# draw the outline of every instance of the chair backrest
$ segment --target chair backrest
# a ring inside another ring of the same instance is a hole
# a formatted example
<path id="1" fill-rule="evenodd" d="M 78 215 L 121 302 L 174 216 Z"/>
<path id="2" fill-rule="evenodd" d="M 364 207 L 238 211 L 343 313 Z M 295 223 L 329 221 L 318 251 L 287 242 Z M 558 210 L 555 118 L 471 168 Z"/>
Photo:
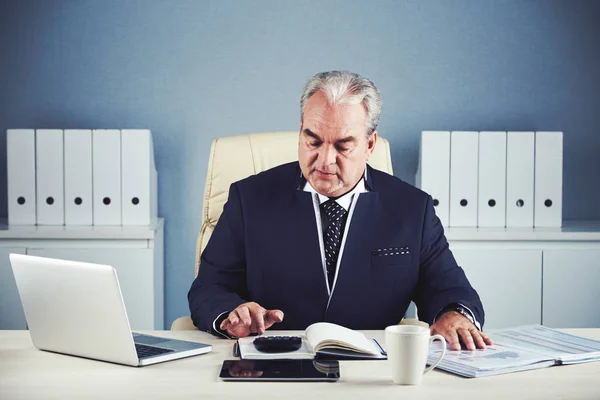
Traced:
<path id="1" fill-rule="evenodd" d="M 230 184 L 252 175 L 285 163 L 298 160 L 298 149 L 299 131 L 284 131 L 277 132 L 258 133 L 224 137 L 213 140 L 210 153 L 203 203 L 203 216 L 202 225 L 197 240 L 196 251 L 195 274 L 197 276 L 200 265 L 200 256 L 208 241 L 221 214 L 228 195 Z M 393 175 L 389 142 L 385 139 L 379 136 L 374 152 L 369 160 L 369 164 L 377 169 Z"/>

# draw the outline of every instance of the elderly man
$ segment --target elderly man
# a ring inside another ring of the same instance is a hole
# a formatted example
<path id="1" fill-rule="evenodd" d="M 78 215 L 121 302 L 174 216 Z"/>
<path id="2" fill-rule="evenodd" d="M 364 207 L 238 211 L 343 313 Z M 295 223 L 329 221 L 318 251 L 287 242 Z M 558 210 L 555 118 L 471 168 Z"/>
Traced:
<path id="1" fill-rule="evenodd" d="M 480 331 L 485 315 L 479 297 L 456 262 L 449 248 L 430 196 L 394 177 L 366 165 L 377 143 L 377 127 L 382 105 L 380 92 L 371 81 L 351 72 L 332 71 L 317 74 L 306 84 L 301 99 L 301 113 L 298 152 L 298 161 L 279 166 L 231 185 L 228 200 L 219 221 L 201 258 L 201 267 L 188 295 L 192 319 L 199 329 L 229 337 L 241 337 L 256 333 L 260 334 L 277 322 L 280 329 L 304 329 L 313 322 L 327 321 L 355 329 L 380 329 L 399 323 L 412 299 L 417 304 L 419 317 L 430 324 L 432 331 L 443 335 L 454 349 L 460 349 L 459 338 L 470 349 L 483 348 L 492 342 Z"/>

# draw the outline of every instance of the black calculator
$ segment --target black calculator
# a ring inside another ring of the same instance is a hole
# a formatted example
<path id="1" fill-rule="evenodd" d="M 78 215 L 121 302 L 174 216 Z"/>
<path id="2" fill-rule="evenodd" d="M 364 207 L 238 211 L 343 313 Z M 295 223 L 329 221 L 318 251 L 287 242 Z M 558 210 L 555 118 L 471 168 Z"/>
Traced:
<path id="1" fill-rule="evenodd" d="M 267 353 L 279 353 L 295 351 L 301 348 L 302 342 L 302 336 L 260 336 L 253 340 L 255 348 L 259 351 Z"/>

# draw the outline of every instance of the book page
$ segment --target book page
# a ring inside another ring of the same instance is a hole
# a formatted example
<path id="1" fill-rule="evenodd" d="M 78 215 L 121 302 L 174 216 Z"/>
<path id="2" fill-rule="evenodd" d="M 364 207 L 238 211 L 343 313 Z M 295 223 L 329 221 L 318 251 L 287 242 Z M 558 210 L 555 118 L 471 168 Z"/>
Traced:
<path id="1" fill-rule="evenodd" d="M 333 348 L 354 351 L 367 354 L 376 355 L 381 355 L 381 352 L 372 340 L 367 338 L 364 334 L 332 323 L 321 322 L 310 325 L 305 331 L 308 341 L 316 353 L 320 349 Z"/>
<path id="2" fill-rule="evenodd" d="M 528 325 L 509 329 L 505 329 L 488 335 L 497 343 L 534 352 L 566 362 L 571 361 L 590 361 L 596 359 L 600 359 L 600 341 L 593 340 L 577 336 L 572 335 L 539 325 Z"/>

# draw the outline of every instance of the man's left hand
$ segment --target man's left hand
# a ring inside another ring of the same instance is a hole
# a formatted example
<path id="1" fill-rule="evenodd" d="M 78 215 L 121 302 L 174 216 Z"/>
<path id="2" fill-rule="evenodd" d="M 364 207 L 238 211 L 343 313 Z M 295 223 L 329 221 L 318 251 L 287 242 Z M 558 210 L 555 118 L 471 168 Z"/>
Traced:
<path id="1" fill-rule="evenodd" d="M 443 314 L 430 328 L 431 334 L 441 334 L 449 343 L 449 348 L 455 350 L 461 350 L 459 338 L 462 339 L 468 350 L 483 349 L 488 345 L 492 345 L 492 340 L 478 330 L 470 320 L 456 311 L 450 311 Z"/>

